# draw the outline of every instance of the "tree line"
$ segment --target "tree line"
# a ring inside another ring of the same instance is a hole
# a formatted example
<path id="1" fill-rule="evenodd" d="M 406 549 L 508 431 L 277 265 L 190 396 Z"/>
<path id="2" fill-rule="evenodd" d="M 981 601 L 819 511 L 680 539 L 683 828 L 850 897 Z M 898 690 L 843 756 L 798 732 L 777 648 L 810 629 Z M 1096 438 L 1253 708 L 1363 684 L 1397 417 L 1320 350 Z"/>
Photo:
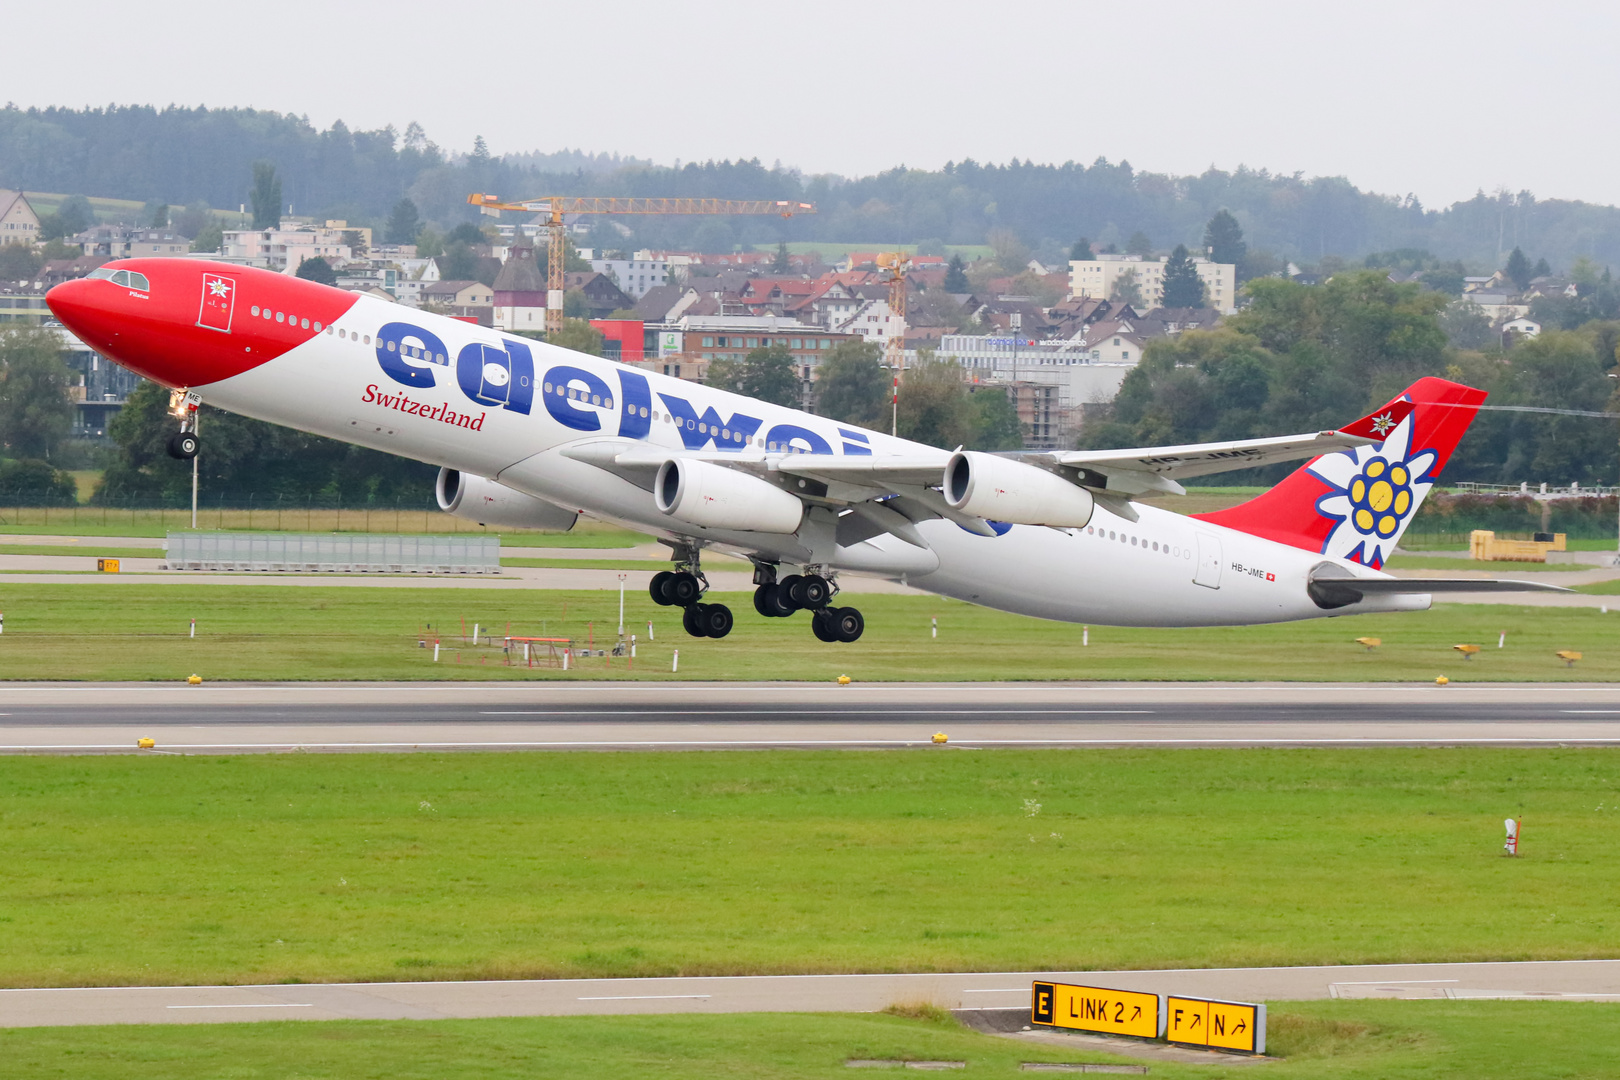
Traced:
<path id="1" fill-rule="evenodd" d="M 1476 347 L 1459 347 L 1447 337 L 1448 296 L 1410 284 L 1393 284 L 1382 270 L 1347 271 L 1316 287 L 1275 278 L 1252 281 L 1246 286 L 1251 303 L 1216 329 L 1151 341 L 1110 406 L 1098 410 L 1081 430 L 1081 446 L 1104 448 L 1158 446 L 1246 438 L 1335 428 L 1385 403 L 1421 376 L 1438 375 L 1487 390 L 1489 406 L 1523 406 L 1591 412 L 1620 411 L 1611 372 L 1620 359 L 1620 321 L 1597 319 L 1504 343 L 1495 333 Z M 1487 409 L 1476 418 L 1443 474 L 1446 482 L 1613 484 L 1620 470 L 1615 422 L 1607 418 Z M 1284 465 L 1245 473 L 1222 474 L 1219 483 L 1271 483 L 1297 466 Z"/>
<path id="2" fill-rule="evenodd" d="M 1200 254 L 1205 224 L 1219 209 L 1229 209 L 1255 250 L 1302 263 L 1410 249 L 1493 269 L 1513 246 L 1536 251 L 1561 266 L 1583 255 L 1605 266 L 1620 260 L 1620 209 L 1565 200 L 1540 200 L 1528 192 L 1485 194 L 1442 208 L 1362 190 L 1341 177 L 1306 177 L 1247 168 L 1181 177 L 1137 171 L 1126 161 L 983 164 L 967 159 L 933 170 L 898 168 L 867 177 L 809 176 L 751 160 L 659 166 L 631 160 L 583 162 L 567 155 L 493 154 L 481 138 L 469 155 L 452 155 L 433 143 L 418 125 L 358 132 L 338 121 L 323 132 L 302 117 L 262 110 L 127 106 L 81 109 L 26 109 L 0 108 L 0 186 L 232 209 L 252 202 L 255 162 L 276 169 L 275 209 L 382 226 L 402 198 L 407 198 L 440 233 L 474 217 L 464 198 L 475 190 L 515 197 L 551 194 L 792 199 L 817 202 L 819 214 L 777 218 L 674 217 L 625 219 L 633 236 L 603 233 L 604 244 L 718 250 L 783 240 L 858 241 L 882 236 L 941 250 L 947 244 L 983 244 L 992 230 L 1008 230 L 1045 261 L 1061 260 L 1078 236 L 1123 248 L 1138 235 L 1159 251 L 1181 244 Z"/>

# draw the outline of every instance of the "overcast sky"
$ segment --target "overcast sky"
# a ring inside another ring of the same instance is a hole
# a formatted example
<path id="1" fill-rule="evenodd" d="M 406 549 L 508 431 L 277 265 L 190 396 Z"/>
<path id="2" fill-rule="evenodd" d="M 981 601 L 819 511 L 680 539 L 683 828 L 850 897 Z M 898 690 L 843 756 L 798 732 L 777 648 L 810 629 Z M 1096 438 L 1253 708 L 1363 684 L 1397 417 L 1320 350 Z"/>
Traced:
<path id="1" fill-rule="evenodd" d="M 851 3 L 667 2 L 466 4 L 401 0 L 361 5 L 338 0 L 248 4 L 79 0 L 70 5 L 25 4 L 10 13 L 0 98 L 25 106 L 125 103 L 261 107 L 364 129 L 419 121 L 440 146 L 464 152 L 481 133 L 494 153 L 572 148 L 635 155 L 663 163 L 748 156 L 816 172 L 862 175 L 900 164 L 934 169 L 948 160 L 1129 161 L 1139 169 L 1179 173 L 1240 166 L 1346 177 L 1365 189 L 1418 196 L 1431 207 L 1499 188 L 1620 205 L 1614 56 L 1620 5 L 1575 0 L 1549 5 L 1411 0 L 1096 3 L 1091 0 Z"/>

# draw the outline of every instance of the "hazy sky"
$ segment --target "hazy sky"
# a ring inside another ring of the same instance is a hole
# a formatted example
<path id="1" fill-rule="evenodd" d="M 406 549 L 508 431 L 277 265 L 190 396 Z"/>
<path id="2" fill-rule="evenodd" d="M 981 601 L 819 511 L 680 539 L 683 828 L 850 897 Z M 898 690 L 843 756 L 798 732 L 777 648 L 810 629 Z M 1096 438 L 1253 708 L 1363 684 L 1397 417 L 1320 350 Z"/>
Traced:
<path id="1" fill-rule="evenodd" d="M 982 3 L 582 3 L 289 2 L 261 4 L 79 0 L 71 5 L 24 4 L 9 16 L 8 37 L 36 46 L 10 49 L 0 72 L 0 98 L 26 106 L 126 103 L 260 107 L 368 128 L 419 121 L 440 146 L 465 151 L 481 133 L 494 152 L 575 148 L 673 161 L 750 156 L 815 172 L 866 174 L 899 164 L 933 168 L 951 159 L 1128 160 L 1139 169 L 1180 173 L 1247 166 L 1345 176 L 1362 188 L 1418 196 L 1431 207 L 1499 188 L 1620 204 L 1614 52 L 1620 5 L 1573 0 L 1547 6 L 1499 2 L 1259 0 L 1129 3 L 1023 0 Z"/>

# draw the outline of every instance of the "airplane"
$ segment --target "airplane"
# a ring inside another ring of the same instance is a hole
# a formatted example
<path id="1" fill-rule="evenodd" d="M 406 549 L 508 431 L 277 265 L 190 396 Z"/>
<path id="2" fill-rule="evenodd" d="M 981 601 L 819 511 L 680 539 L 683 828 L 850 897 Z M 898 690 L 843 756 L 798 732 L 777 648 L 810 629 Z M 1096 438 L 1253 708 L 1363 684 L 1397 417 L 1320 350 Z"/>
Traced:
<path id="1" fill-rule="evenodd" d="M 1428 608 L 1434 593 L 1559 590 L 1556 586 L 1490 579 L 1396 578 L 1381 570 L 1487 395 L 1441 378 L 1422 378 L 1385 406 L 1340 428 L 1281 437 L 1129 450 L 1070 450 L 1003 455 L 943 449 L 267 270 L 192 259 L 138 258 L 116 261 L 48 291 L 49 310 L 89 347 L 170 390 L 178 425 L 168 451 L 183 460 L 198 454 L 195 411 L 203 401 L 241 415 L 439 465 L 435 496 L 444 512 L 495 527 L 567 530 L 583 514 L 657 536 L 671 548 L 672 567 L 651 579 L 652 600 L 682 609 L 683 627 L 694 637 L 724 638 L 735 622 L 727 605 L 708 601 L 702 554 L 709 549 L 745 556 L 754 566 L 754 608 L 769 619 L 809 610 L 813 635 L 824 642 L 855 642 L 865 622 L 857 608 L 837 605 L 840 571 L 876 574 L 960 600 L 1050 620 L 1153 627 L 1240 625 Z M 1296 459 L 1306 463 L 1268 491 L 1233 508 L 1188 516 L 1138 501 L 1145 496 L 1183 494 L 1186 479 Z"/>

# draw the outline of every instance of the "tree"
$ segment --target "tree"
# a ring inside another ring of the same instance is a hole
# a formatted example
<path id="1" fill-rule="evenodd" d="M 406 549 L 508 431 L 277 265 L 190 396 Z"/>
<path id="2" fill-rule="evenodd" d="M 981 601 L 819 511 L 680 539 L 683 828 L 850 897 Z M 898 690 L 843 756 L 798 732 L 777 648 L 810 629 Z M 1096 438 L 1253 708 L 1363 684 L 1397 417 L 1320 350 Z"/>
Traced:
<path id="1" fill-rule="evenodd" d="M 51 331 L 38 327 L 13 324 L 0 331 L 0 441 L 13 456 L 24 458 L 49 458 L 52 447 L 67 434 L 72 422 L 73 409 L 68 392 L 75 379 L 65 363 L 59 338 Z"/>
<path id="2" fill-rule="evenodd" d="M 384 233 L 388 243 L 401 245 L 415 243 L 422 227 L 418 209 L 414 201 L 407 197 L 399 200 L 394 206 L 386 223 Z"/>
<path id="3" fill-rule="evenodd" d="M 1145 257 L 1151 255 L 1153 251 L 1152 243 L 1144 231 L 1136 230 L 1128 239 L 1126 247 L 1126 254 Z"/>
<path id="4" fill-rule="evenodd" d="M 788 248 L 785 241 L 780 241 L 772 265 L 772 273 L 776 275 L 786 275 L 790 273 L 791 267 Z"/>
<path id="5" fill-rule="evenodd" d="M 1001 226 L 988 231 L 987 242 L 992 249 L 996 263 L 1006 274 L 1016 274 L 1025 269 L 1030 257 L 1030 250 L 1013 230 Z"/>
<path id="6" fill-rule="evenodd" d="M 1080 237 L 1072 247 L 1069 255 L 1070 261 L 1091 261 L 1095 258 L 1088 238 Z"/>
<path id="7" fill-rule="evenodd" d="M 943 292 L 959 294 L 969 292 L 969 285 L 965 271 L 965 263 L 959 253 L 952 255 L 947 267 L 947 271 L 943 283 Z"/>
<path id="8" fill-rule="evenodd" d="M 1116 276 L 1110 299 L 1120 303 L 1128 304 L 1136 308 L 1140 308 L 1144 302 L 1139 282 L 1134 268 L 1128 268 Z"/>
<path id="9" fill-rule="evenodd" d="M 841 342 L 828 351 L 820 364 L 816 385 L 816 411 L 835 420 L 872 428 L 880 428 L 889 413 L 892 375 L 881 363 L 881 350 L 874 343 L 852 340 Z"/>
<path id="10" fill-rule="evenodd" d="M 168 203 L 159 201 L 150 205 L 149 227 L 156 229 L 167 228 L 170 223 L 170 209 Z"/>
<path id="11" fill-rule="evenodd" d="M 295 277 L 331 286 L 337 286 L 337 275 L 324 257 L 314 257 L 301 260 L 295 272 Z"/>
<path id="12" fill-rule="evenodd" d="M 1550 276 L 1552 272 L 1551 268 L 1546 259 L 1544 257 L 1538 259 L 1532 271 L 1532 279 L 1539 277 Z"/>
<path id="13" fill-rule="evenodd" d="M 195 239 L 210 225 L 214 223 L 214 217 L 207 203 L 198 199 L 184 208 L 173 218 L 173 227 L 184 237 Z"/>
<path id="14" fill-rule="evenodd" d="M 1228 210 L 1223 208 L 1216 213 L 1207 224 L 1204 236 L 1204 245 L 1211 261 L 1220 264 L 1240 264 L 1247 253 L 1247 245 L 1243 238 L 1243 232 L 1237 220 Z"/>
<path id="15" fill-rule="evenodd" d="M 40 220 L 40 240 L 47 240 L 73 236 L 89 228 L 94 222 L 94 215 L 88 199 L 81 195 L 73 195 L 65 199 L 55 213 L 43 215 Z"/>
<path id="16" fill-rule="evenodd" d="M 473 162 L 480 165 L 488 164 L 492 157 L 483 135 L 476 135 L 473 150 L 470 156 Z"/>
<path id="17" fill-rule="evenodd" d="M 222 251 L 223 243 L 223 227 L 217 219 L 210 218 L 209 222 L 201 229 L 191 243 L 191 251 L 198 253 L 217 253 Z"/>
<path id="18" fill-rule="evenodd" d="M 445 244 L 462 243 L 471 245 L 488 244 L 490 239 L 474 224 L 469 222 L 462 222 L 453 228 L 445 238 Z"/>
<path id="19" fill-rule="evenodd" d="M 970 392 L 969 399 L 974 409 L 975 436 L 966 443 L 968 448 L 988 452 L 1020 449 L 1023 445 L 1023 428 L 1011 395 L 1004 389 L 994 386 L 984 386 Z"/>
<path id="20" fill-rule="evenodd" d="M 1527 289 L 1534 274 L 1530 262 L 1519 247 L 1515 247 L 1509 256 L 1504 269 L 1507 276 L 1521 293 Z"/>
<path id="21" fill-rule="evenodd" d="M 1163 306 L 1169 308 L 1194 308 L 1206 306 L 1206 290 L 1186 247 L 1178 244 L 1165 264 L 1163 280 Z"/>
<path id="22" fill-rule="evenodd" d="M 77 504 L 77 486 L 71 474 L 55 468 L 45 461 L 36 459 L 7 459 L 0 462 L 0 497 L 10 506 L 56 506 Z"/>
<path id="23" fill-rule="evenodd" d="M 548 333 L 546 340 L 551 344 L 585 354 L 596 356 L 603 356 L 604 335 L 586 320 L 575 318 L 565 318 L 563 325 L 558 331 Z"/>
<path id="24" fill-rule="evenodd" d="M 252 227 L 259 230 L 272 228 L 279 224 L 282 208 L 282 184 L 274 166 L 270 161 L 261 160 L 253 163 L 252 168 L 253 181 L 249 196 L 252 213 Z"/>
<path id="25" fill-rule="evenodd" d="M 42 267 L 42 262 L 39 256 L 30 246 L 22 244 L 0 244 L 0 282 L 18 282 L 32 279 Z"/>
<path id="26" fill-rule="evenodd" d="M 900 385 L 898 411 L 898 435 L 941 448 L 952 448 L 969 443 L 977 434 L 978 412 L 970 401 L 961 366 L 953 361 L 937 360 L 929 350 L 919 350 L 918 362 L 905 372 Z"/>
<path id="27" fill-rule="evenodd" d="M 1478 304 L 1466 299 L 1457 299 L 1448 306 L 1439 318 L 1448 342 L 1453 348 L 1471 350 L 1483 350 L 1499 342 L 1491 327 L 1490 321 Z"/>
<path id="28" fill-rule="evenodd" d="M 709 363 L 706 382 L 710 385 L 782 406 L 797 407 L 800 403 L 800 383 L 793 356 L 785 345 L 775 344 L 751 350 L 741 361 L 715 359 Z"/>

